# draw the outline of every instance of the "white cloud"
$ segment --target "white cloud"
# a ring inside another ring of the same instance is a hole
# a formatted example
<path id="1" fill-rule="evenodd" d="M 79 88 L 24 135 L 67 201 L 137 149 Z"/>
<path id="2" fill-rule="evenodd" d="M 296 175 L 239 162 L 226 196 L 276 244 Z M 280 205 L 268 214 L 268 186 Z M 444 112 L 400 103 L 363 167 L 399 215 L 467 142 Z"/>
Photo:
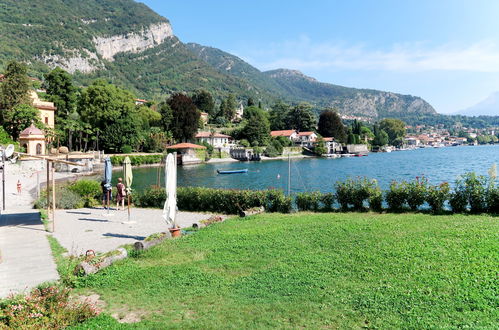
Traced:
<path id="1" fill-rule="evenodd" d="M 265 47 L 252 47 L 237 51 L 244 59 L 263 70 L 282 68 L 289 68 L 303 70 L 330 70 L 334 71 L 341 70 L 374 70 L 404 72 L 440 71 L 499 72 L 499 45 L 490 41 L 485 41 L 465 46 L 452 44 L 448 44 L 437 46 L 429 46 L 422 43 L 413 43 L 397 44 L 387 49 L 374 49 L 365 45 L 347 45 L 343 43 L 324 42 L 320 43 L 315 42 L 306 36 L 300 36 L 297 40 L 287 41 L 280 43 L 274 43 Z"/>

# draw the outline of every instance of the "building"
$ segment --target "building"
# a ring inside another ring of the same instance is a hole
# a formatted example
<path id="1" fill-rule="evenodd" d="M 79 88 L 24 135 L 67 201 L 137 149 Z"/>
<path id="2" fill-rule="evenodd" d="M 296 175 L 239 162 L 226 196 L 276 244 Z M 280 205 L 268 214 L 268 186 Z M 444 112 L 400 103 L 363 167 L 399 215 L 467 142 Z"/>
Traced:
<path id="1" fill-rule="evenodd" d="M 197 143 L 201 143 L 205 142 L 216 148 L 221 148 L 226 146 L 230 144 L 232 137 L 228 135 L 223 134 L 214 132 L 200 132 L 196 134 L 195 138 L 197 142 Z"/>
<path id="2" fill-rule="evenodd" d="M 239 106 L 236 110 L 234 118 L 233 122 L 234 121 L 238 122 L 241 121 L 243 119 L 244 111 L 244 107 L 241 101 L 239 104 Z"/>
<path id="3" fill-rule="evenodd" d="M 298 137 L 298 133 L 294 130 L 280 130 L 276 131 L 271 131 L 271 136 L 274 137 L 282 136 L 285 137 L 294 142 Z"/>
<path id="4" fill-rule="evenodd" d="M 295 143 L 300 145 L 303 147 L 313 147 L 314 144 L 317 138 L 317 134 L 313 132 L 299 132 L 297 135 L 297 140 L 296 138 Z"/>
<path id="5" fill-rule="evenodd" d="M 32 125 L 25 129 L 20 133 L 19 140 L 20 146 L 25 149 L 25 152 L 30 155 L 44 155 L 46 152 L 46 145 L 45 136 L 44 132 L 36 127 L 32 123 Z"/>
<path id="6" fill-rule="evenodd" d="M 201 112 L 200 114 L 200 118 L 204 125 L 206 125 L 208 122 L 209 118 L 209 114 L 205 112 Z"/>
<path id="7" fill-rule="evenodd" d="M 40 114 L 41 122 L 46 126 L 50 128 L 55 128 L 55 114 L 56 108 L 53 102 L 43 101 L 39 99 L 37 92 L 33 90 L 34 91 L 30 91 L 30 97 L 32 100 L 33 106 L 39 110 Z"/>
<path id="8" fill-rule="evenodd" d="M 147 100 L 143 99 L 134 99 L 135 103 L 135 105 L 139 106 L 142 105 L 143 105 L 148 102 Z"/>
<path id="9" fill-rule="evenodd" d="M 166 147 L 166 149 L 172 150 L 177 150 L 179 154 L 178 155 L 177 162 L 185 165 L 202 163 L 206 158 L 206 153 L 205 151 L 206 147 L 190 143 L 181 143 Z"/>
<path id="10" fill-rule="evenodd" d="M 324 137 L 323 139 L 325 143 L 325 146 L 327 150 L 327 154 L 339 153 L 343 152 L 341 143 L 336 142 L 333 137 Z"/>

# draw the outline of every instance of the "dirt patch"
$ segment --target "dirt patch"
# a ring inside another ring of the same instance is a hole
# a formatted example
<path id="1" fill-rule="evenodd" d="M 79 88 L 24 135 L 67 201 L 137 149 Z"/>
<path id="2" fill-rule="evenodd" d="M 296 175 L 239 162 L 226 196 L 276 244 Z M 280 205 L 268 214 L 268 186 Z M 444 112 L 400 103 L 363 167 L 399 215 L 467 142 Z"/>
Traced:
<path id="1" fill-rule="evenodd" d="M 133 311 L 127 310 L 123 308 L 124 309 L 122 309 L 111 314 L 112 317 L 116 319 L 119 323 L 136 323 L 141 321 L 144 316 L 145 316 L 150 313 L 148 312 L 139 310 Z"/>

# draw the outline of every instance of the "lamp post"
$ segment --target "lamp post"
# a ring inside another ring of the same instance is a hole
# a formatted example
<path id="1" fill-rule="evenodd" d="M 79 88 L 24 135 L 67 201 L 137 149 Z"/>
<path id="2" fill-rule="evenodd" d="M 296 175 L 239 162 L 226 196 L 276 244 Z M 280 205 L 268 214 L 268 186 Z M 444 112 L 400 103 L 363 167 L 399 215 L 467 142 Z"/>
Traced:
<path id="1" fill-rule="evenodd" d="M 2 210 L 5 211 L 5 158 L 6 160 L 5 153 L 5 149 L 1 147 L 0 146 L 0 150 L 2 159 L 2 166 L 1 164 L 2 172 Z"/>

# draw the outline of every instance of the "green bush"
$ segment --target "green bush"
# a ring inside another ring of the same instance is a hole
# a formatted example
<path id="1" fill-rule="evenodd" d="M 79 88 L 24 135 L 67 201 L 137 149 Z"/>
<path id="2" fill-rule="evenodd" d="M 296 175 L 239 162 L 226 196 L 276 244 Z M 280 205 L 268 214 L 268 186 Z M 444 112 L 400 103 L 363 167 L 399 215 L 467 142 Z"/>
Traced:
<path id="1" fill-rule="evenodd" d="M 499 187 L 494 185 L 495 184 L 491 184 L 488 188 L 487 193 L 487 211 L 492 214 L 499 214 Z"/>
<path id="2" fill-rule="evenodd" d="M 312 211 L 316 212 L 319 211 L 320 207 L 321 198 L 322 194 L 319 192 L 304 192 L 302 193 L 298 193 L 295 198 L 295 200 L 297 207 L 299 211 Z"/>
<path id="3" fill-rule="evenodd" d="M 334 210 L 333 207 L 333 203 L 334 205 L 335 198 L 333 193 L 325 193 L 320 196 L 320 201 L 322 204 L 322 206 L 321 211 L 328 212 L 330 212 Z"/>
<path id="4" fill-rule="evenodd" d="M 137 166 L 145 164 L 154 164 L 161 163 L 161 162 L 165 155 L 161 155 L 157 154 L 155 155 L 135 155 L 129 156 L 131 163 L 133 166 Z M 113 166 L 121 166 L 126 156 L 111 156 L 110 159 Z"/>
<path id="5" fill-rule="evenodd" d="M 383 195 L 381 190 L 377 185 L 372 187 L 371 186 L 369 193 L 369 198 L 368 200 L 369 204 L 369 208 L 373 211 L 377 212 L 381 212 L 383 209 L 383 205 L 382 207 L 383 201 Z"/>
<path id="6" fill-rule="evenodd" d="M 453 211 L 457 213 L 464 212 L 469 209 L 472 213 L 480 213 L 487 210 L 487 200 L 486 177 L 477 175 L 473 172 L 465 173 L 465 174 L 456 180 L 455 188 L 450 200 L 450 203 Z"/>
<path id="7" fill-rule="evenodd" d="M 336 197 L 342 209 L 347 210 L 352 209 L 357 211 L 361 211 L 365 210 L 365 202 L 369 202 L 370 198 L 376 196 L 379 190 L 376 180 L 372 180 L 364 177 L 356 180 L 349 178 L 343 182 L 339 181 L 335 183 L 336 193 Z M 374 204 L 375 202 L 376 198 L 372 198 Z"/>
<path id="8" fill-rule="evenodd" d="M 417 177 L 414 181 L 407 183 L 406 187 L 407 191 L 407 203 L 412 211 L 418 211 L 419 207 L 423 205 L 426 199 L 427 195 L 428 180 L 424 177 L 421 178 Z"/>
<path id="9" fill-rule="evenodd" d="M 91 207 L 97 205 L 98 201 L 101 196 L 102 192 L 100 184 L 98 181 L 92 180 L 81 179 L 69 185 L 67 188 L 71 191 L 79 195 L 82 199 L 85 207 Z"/>
<path id="10" fill-rule="evenodd" d="M 429 205 L 433 213 L 441 213 L 444 207 L 445 201 L 449 198 L 450 194 L 450 188 L 449 183 L 445 182 L 439 185 L 428 185 L 426 195 L 426 201 Z"/>
<path id="11" fill-rule="evenodd" d="M 288 213 L 291 209 L 291 199 L 287 197 L 280 191 L 275 190 L 261 191 L 239 190 L 229 190 L 198 187 L 179 187 L 177 190 L 177 205 L 180 210 L 193 211 L 201 211 L 232 214 L 237 214 L 241 211 L 256 207 L 264 206 L 267 212 L 277 212 Z M 151 188 L 136 196 L 137 205 L 143 207 L 153 207 L 162 208 L 166 197 L 164 188 Z"/>
<path id="12" fill-rule="evenodd" d="M 386 201 L 390 210 L 398 212 L 403 210 L 406 206 L 407 201 L 408 199 L 408 195 L 407 182 L 404 181 L 400 183 L 392 181 L 390 185 L 390 188 L 385 194 Z"/>
<path id="13" fill-rule="evenodd" d="M 60 187 L 56 187 L 56 209 L 76 209 L 84 207 L 85 201 L 80 195 L 68 189 L 68 186 L 64 186 Z M 42 209 L 47 209 L 47 191 L 45 190 L 40 194 L 40 198 L 34 204 L 35 208 Z M 52 201 L 52 191 L 49 196 Z"/>
<path id="14" fill-rule="evenodd" d="M 132 147 L 128 145 L 124 145 L 123 147 L 122 145 L 121 151 L 122 153 L 127 154 L 132 152 Z"/>

